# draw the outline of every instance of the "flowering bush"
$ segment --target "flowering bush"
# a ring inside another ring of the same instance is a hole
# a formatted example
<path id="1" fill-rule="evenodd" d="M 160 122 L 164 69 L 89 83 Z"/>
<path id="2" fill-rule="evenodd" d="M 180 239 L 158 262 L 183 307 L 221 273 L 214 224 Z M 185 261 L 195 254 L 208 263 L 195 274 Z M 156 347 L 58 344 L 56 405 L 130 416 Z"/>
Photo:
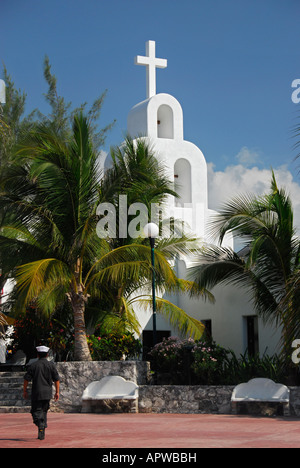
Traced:
<path id="1" fill-rule="evenodd" d="M 50 347 L 57 360 L 67 360 L 72 352 L 74 339 L 73 333 L 74 329 L 72 319 L 68 317 L 68 313 L 58 310 L 50 320 L 35 307 L 27 307 L 25 312 L 18 315 L 14 323 L 14 332 L 12 346 L 14 350 L 18 349 L 22 349 L 26 355 L 28 359 L 36 357 L 36 346 L 42 343 Z"/>
<path id="2" fill-rule="evenodd" d="M 90 335 L 88 337 L 88 343 L 91 354 L 93 360 L 100 361 L 109 361 L 125 359 L 129 357 L 136 357 L 141 351 L 142 347 L 140 341 L 134 338 L 133 334 L 126 332 L 122 334 L 120 333 L 107 333 L 100 336 Z"/>
<path id="3" fill-rule="evenodd" d="M 192 350 L 193 360 L 192 369 L 198 384 L 217 384 L 221 383 L 223 377 L 224 369 L 224 365 L 227 361 L 228 351 L 212 342 L 208 343 L 208 342 L 197 341 Z"/>
<path id="4" fill-rule="evenodd" d="M 168 372 L 172 369 L 180 365 L 182 360 L 183 354 L 183 348 L 184 342 L 177 337 L 171 337 L 167 338 L 164 338 L 163 341 L 155 345 L 149 354 L 151 361 L 157 370 L 163 372 Z"/>
<path id="5" fill-rule="evenodd" d="M 182 340 L 176 337 L 170 337 L 157 344 L 151 351 L 149 355 L 151 362 L 152 370 L 158 373 L 168 374 L 166 378 L 170 384 L 182 384 L 186 383 L 201 384 L 209 384 L 218 383 L 221 378 L 223 370 L 223 365 L 226 359 L 227 351 L 212 342 L 196 341 L 190 338 Z"/>
<path id="6" fill-rule="evenodd" d="M 249 356 L 247 352 L 239 357 L 236 357 L 233 351 L 223 348 L 212 341 L 195 341 L 191 339 L 185 340 L 181 340 L 175 337 L 170 337 L 155 346 L 149 354 L 152 369 L 157 375 L 159 382 L 165 384 L 223 385 L 236 385 L 242 382 L 246 382 L 252 378 L 257 377 L 266 377 L 278 382 L 283 381 L 283 370 L 279 359 L 276 355 L 271 357 L 265 355 L 261 357 L 259 355 Z"/>
<path id="7" fill-rule="evenodd" d="M 20 314 L 16 319 L 14 324 L 13 349 L 23 349 L 28 359 L 36 356 L 36 346 L 42 342 L 51 348 L 56 360 L 63 361 L 72 359 L 74 344 L 74 331 L 73 318 L 67 305 L 64 305 L 57 310 L 50 320 L 39 312 L 36 307 L 29 307 L 24 314 Z M 141 345 L 140 341 L 134 338 L 133 334 L 127 332 L 121 333 L 114 333 L 101 330 L 97 328 L 94 335 L 88 336 L 88 342 L 93 360 L 119 360 L 123 358 L 134 357 L 141 352 Z"/>
<path id="8" fill-rule="evenodd" d="M 155 345 L 149 354 L 152 370 L 159 374 L 160 373 L 168 374 L 167 378 L 169 384 L 175 384 L 184 383 L 187 376 L 187 369 L 186 362 L 189 356 L 189 352 L 195 343 L 192 339 L 181 340 L 177 337 L 171 337 L 167 338 L 164 338 L 163 341 Z"/>
<path id="9" fill-rule="evenodd" d="M 66 325 L 59 322 L 54 319 L 49 324 L 49 335 L 47 341 L 48 345 L 55 354 L 58 361 L 64 361 L 69 360 L 72 356 L 74 345 L 74 327 L 67 327 Z"/>
<path id="10" fill-rule="evenodd" d="M 35 347 L 42 341 L 48 338 L 49 329 L 48 320 L 38 312 L 37 307 L 29 306 L 24 313 L 18 315 L 15 320 L 14 325 L 14 333 L 12 345 L 14 349 L 22 349 L 26 355 L 28 359 L 36 357 L 36 351 Z"/>

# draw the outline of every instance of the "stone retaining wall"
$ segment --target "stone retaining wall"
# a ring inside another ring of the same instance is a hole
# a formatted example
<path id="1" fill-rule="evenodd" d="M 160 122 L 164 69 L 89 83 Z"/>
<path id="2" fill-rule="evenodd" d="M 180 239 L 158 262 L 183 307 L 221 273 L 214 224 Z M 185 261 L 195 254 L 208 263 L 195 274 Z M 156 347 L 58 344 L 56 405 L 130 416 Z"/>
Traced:
<path id="1" fill-rule="evenodd" d="M 80 412 L 81 408 L 81 398 L 84 390 L 92 381 L 96 381 L 108 375 L 118 375 L 127 380 L 131 380 L 140 385 L 144 385 L 148 382 L 150 370 L 150 363 L 143 361 L 92 361 L 90 362 L 61 362 L 57 363 L 57 369 L 60 376 L 60 398 L 58 402 L 51 404 L 51 411 Z"/>
<path id="2" fill-rule="evenodd" d="M 98 380 L 107 375 L 118 375 L 128 380 L 132 380 L 139 385 L 138 411 L 142 413 L 200 413 L 231 414 L 231 396 L 234 386 L 202 386 L 160 385 L 148 385 L 150 373 L 149 363 L 142 361 L 95 361 L 91 362 L 75 362 L 57 363 L 57 367 L 61 381 L 59 402 L 51 404 L 51 411 L 81 412 L 81 398 L 84 390 L 91 381 Z M 290 415 L 300 417 L 300 387 L 290 387 Z M 269 404 L 267 408 L 263 408 L 263 414 L 271 416 L 275 412 Z"/>
<path id="3" fill-rule="evenodd" d="M 289 387 L 290 391 L 290 415 L 293 416 L 300 417 L 300 387 Z"/>
<path id="4" fill-rule="evenodd" d="M 231 395 L 234 387 L 228 386 L 200 386 L 158 385 L 156 386 L 148 385 L 139 387 L 139 405 L 138 403 L 139 412 L 144 413 L 152 412 L 155 413 L 205 413 L 228 414 L 231 412 Z"/>
<path id="5" fill-rule="evenodd" d="M 162 385 L 154 386 L 148 385 L 139 387 L 139 399 L 138 408 L 140 413 L 182 413 L 215 414 L 233 414 L 231 406 L 231 396 L 234 386 L 174 386 Z M 267 416 L 283 415 L 283 405 L 280 403 L 239 403 L 240 414 L 253 414 Z M 300 417 L 300 387 L 290 387 L 290 416 Z"/>

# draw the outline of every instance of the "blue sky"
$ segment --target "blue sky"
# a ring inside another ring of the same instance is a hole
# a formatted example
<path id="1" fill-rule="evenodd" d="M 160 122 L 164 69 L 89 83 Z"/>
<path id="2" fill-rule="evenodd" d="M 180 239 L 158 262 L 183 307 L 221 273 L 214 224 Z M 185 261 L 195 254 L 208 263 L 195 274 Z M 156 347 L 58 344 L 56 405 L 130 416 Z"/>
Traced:
<path id="1" fill-rule="evenodd" d="M 43 96 L 47 89 L 43 76 L 43 62 L 45 54 L 49 56 L 53 71 L 57 77 L 59 93 L 76 106 L 85 101 L 89 104 L 107 88 L 108 92 L 100 122 L 102 126 L 116 118 L 117 122 L 107 141 L 106 149 L 121 142 L 126 129 L 127 115 L 132 106 L 146 98 L 145 67 L 134 66 L 134 55 L 145 55 L 145 41 L 156 40 L 156 56 L 168 59 L 168 68 L 157 71 L 157 92 L 168 92 L 178 99 L 183 109 L 185 139 L 193 142 L 202 150 L 213 173 L 226 172 L 230 166 L 241 165 L 248 171 L 256 167 L 261 171 L 285 166 L 297 184 L 300 179 L 293 149 L 292 128 L 300 117 L 300 105 L 292 102 L 292 81 L 300 78 L 300 0 L 81 0 L 0 0 L 0 74 L 4 63 L 18 88 L 27 91 L 27 112 L 37 107 L 46 113 L 48 109 Z"/>

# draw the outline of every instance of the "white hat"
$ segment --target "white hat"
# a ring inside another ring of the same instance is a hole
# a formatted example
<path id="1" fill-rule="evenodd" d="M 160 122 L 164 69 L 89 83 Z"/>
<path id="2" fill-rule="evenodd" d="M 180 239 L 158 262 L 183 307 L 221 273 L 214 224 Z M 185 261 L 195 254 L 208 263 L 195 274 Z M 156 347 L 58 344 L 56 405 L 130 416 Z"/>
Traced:
<path id="1" fill-rule="evenodd" d="M 36 350 L 41 353 L 46 353 L 48 352 L 50 348 L 49 348 L 45 346 L 39 346 L 35 348 L 37 349 Z"/>

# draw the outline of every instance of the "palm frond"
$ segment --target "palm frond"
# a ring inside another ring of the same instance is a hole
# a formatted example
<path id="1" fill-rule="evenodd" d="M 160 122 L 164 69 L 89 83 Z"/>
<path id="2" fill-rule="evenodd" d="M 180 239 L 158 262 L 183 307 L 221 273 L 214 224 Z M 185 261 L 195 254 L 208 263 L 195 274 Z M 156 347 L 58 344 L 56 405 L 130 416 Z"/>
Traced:
<path id="1" fill-rule="evenodd" d="M 134 309 L 129 301 L 125 300 L 127 299 L 123 297 L 121 298 L 122 304 L 122 313 L 120 318 L 121 318 L 123 324 L 125 325 L 124 327 L 125 331 L 126 329 L 134 332 L 138 334 L 140 334 L 140 324 L 135 313 Z"/>
<path id="2" fill-rule="evenodd" d="M 251 240 L 253 232 L 265 226 L 260 216 L 262 208 L 258 205 L 257 197 L 251 194 L 247 195 L 241 195 L 229 201 L 223 205 L 219 211 L 219 213 L 213 216 L 208 224 L 208 232 L 212 238 L 219 238 L 219 242 L 221 245 L 227 233 L 232 233 L 233 235 L 242 239 L 246 242 Z"/>
<path id="3" fill-rule="evenodd" d="M 248 272 L 245 276 L 245 261 L 237 255 L 232 249 L 213 246 L 208 246 L 203 251 L 195 265 L 189 268 L 188 273 L 188 278 L 196 283 L 201 288 L 211 289 L 221 282 L 227 284 L 235 283 L 244 285 L 245 280 L 247 283 L 249 279 Z"/>
<path id="4" fill-rule="evenodd" d="M 68 268 L 64 263 L 54 258 L 43 259 L 19 266 L 17 269 L 17 276 L 16 274 L 17 285 L 23 304 L 27 304 L 31 301 L 35 299 L 41 294 L 43 290 L 47 290 L 47 281 L 54 282 L 56 285 L 59 278 L 62 283 L 67 283 L 71 281 L 71 276 Z"/>
<path id="5" fill-rule="evenodd" d="M 123 281 L 127 278 L 135 283 L 144 278 L 151 278 L 152 272 L 151 261 L 151 247 L 140 244 L 130 244 L 112 250 L 96 261 L 86 276 L 84 284 L 87 291 L 93 281 L 102 281 L 109 278 L 114 282 L 121 281 L 123 274 Z M 158 283 L 162 278 L 169 284 L 175 284 L 176 280 L 175 274 L 165 257 L 159 251 L 155 251 L 155 263 Z"/>
<path id="6" fill-rule="evenodd" d="M 188 315 L 184 310 L 172 303 L 166 299 L 157 297 L 156 300 L 156 304 L 157 312 L 167 319 L 172 326 L 180 332 L 183 336 L 187 336 L 192 337 L 197 340 L 201 338 L 205 330 L 205 326 L 201 322 L 194 318 Z M 143 299 L 138 299 L 139 305 L 143 306 L 146 310 L 149 309 L 151 310 L 152 304 L 152 298 L 151 297 Z"/>
<path id="7" fill-rule="evenodd" d="M 157 241 L 156 245 L 156 249 L 163 254 L 169 259 L 173 259 L 179 256 L 189 256 L 194 255 L 200 252 L 201 247 L 201 241 L 192 235 L 185 234 L 181 234 L 180 236 L 175 235 L 171 235 L 168 237 L 163 237 Z"/>

